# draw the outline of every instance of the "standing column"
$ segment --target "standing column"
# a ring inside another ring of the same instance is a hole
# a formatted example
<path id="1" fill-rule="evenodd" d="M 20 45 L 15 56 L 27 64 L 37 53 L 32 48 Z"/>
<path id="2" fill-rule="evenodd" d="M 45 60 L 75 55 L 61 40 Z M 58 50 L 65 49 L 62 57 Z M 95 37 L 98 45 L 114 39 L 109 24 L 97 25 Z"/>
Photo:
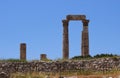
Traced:
<path id="1" fill-rule="evenodd" d="M 47 60 L 47 55 L 45 54 L 41 54 L 40 56 L 40 60 Z"/>
<path id="2" fill-rule="evenodd" d="M 82 20 L 83 25 L 82 38 L 82 44 L 81 48 L 82 52 L 82 56 L 88 56 L 89 54 L 89 39 L 88 26 L 89 20 Z"/>
<path id="3" fill-rule="evenodd" d="M 63 24 L 63 59 L 69 59 L 69 38 L 68 35 L 69 37 L 68 32 L 68 22 L 70 21 L 66 20 L 62 20 Z"/>
<path id="4" fill-rule="evenodd" d="M 20 46 L 20 60 L 26 60 L 26 44 L 25 43 L 21 43 Z"/>

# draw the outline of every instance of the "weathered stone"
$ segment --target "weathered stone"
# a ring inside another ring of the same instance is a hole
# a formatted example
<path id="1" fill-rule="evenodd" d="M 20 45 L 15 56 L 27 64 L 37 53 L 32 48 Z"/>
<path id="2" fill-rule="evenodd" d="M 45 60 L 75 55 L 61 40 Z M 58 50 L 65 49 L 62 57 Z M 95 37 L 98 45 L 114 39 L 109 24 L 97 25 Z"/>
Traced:
<path id="1" fill-rule="evenodd" d="M 43 60 L 47 59 L 47 55 L 45 54 L 41 54 L 40 57 L 41 60 Z"/>
<path id="2" fill-rule="evenodd" d="M 11 73 L 19 72 L 23 73 L 28 72 L 53 72 L 68 71 L 81 71 L 79 70 L 86 71 L 91 70 L 95 72 L 97 71 L 101 71 L 105 72 L 106 71 L 110 71 L 114 69 L 115 70 L 120 70 L 120 62 L 119 60 L 115 61 L 114 59 L 110 58 L 104 58 L 100 59 L 88 60 L 81 61 L 83 60 L 75 61 L 66 61 L 62 62 L 58 61 L 54 62 L 56 61 L 52 62 L 42 62 L 44 61 L 38 62 L 0 62 L 0 72 Z M 120 58 L 116 58 L 116 59 L 120 59 Z M 105 62 L 106 61 L 108 62 Z"/>
<path id="3" fill-rule="evenodd" d="M 86 16 L 84 15 L 67 15 L 66 18 L 68 21 L 71 20 L 85 20 L 86 18 Z"/>
<path id="4" fill-rule="evenodd" d="M 20 46 L 20 60 L 26 60 L 26 44 L 25 43 L 21 43 Z"/>
<path id="5" fill-rule="evenodd" d="M 10 78 L 8 74 L 4 72 L 0 72 L 0 78 Z"/>
<path id="6" fill-rule="evenodd" d="M 86 16 L 84 15 L 67 15 L 65 20 L 62 20 L 63 24 L 63 59 L 68 59 L 69 57 L 69 34 L 68 25 L 70 20 L 82 20 L 83 25 L 82 38 L 81 54 L 83 56 L 88 56 L 89 54 L 89 39 L 88 26 L 89 20 L 86 20 Z"/>
<path id="7" fill-rule="evenodd" d="M 69 38 L 68 35 L 69 37 L 68 32 L 69 34 L 68 27 L 68 21 L 66 20 L 61 21 L 63 22 L 63 59 L 68 59 L 69 57 Z"/>
<path id="8" fill-rule="evenodd" d="M 81 50 L 82 54 L 80 55 L 84 56 L 88 56 L 89 54 L 89 39 L 88 26 L 89 20 L 83 20 L 82 23 L 83 21 L 83 25 L 82 38 L 82 43 Z"/>

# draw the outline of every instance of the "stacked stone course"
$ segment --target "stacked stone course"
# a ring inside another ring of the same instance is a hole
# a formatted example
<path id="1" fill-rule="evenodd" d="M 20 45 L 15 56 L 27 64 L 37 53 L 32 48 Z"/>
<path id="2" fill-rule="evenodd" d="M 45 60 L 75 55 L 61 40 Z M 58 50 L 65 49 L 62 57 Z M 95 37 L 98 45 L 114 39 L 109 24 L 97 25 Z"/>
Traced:
<path id="1" fill-rule="evenodd" d="M 84 71 L 82 70 L 87 71 L 87 70 L 98 71 L 111 71 L 113 69 L 120 70 L 120 58 L 115 58 L 117 59 L 111 58 L 106 58 L 102 59 L 104 58 L 100 59 L 87 60 L 81 61 L 67 61 L 59 62 L 61 61 L 47 62 L 42 62 L 44 61 L 38 62 L 0 62 L 0 72 L 5 72 L 9 73 L 22 72 L 22 73 L 27 72 L 54 72 L 67 71 L 71 71 L 80 70 Z"/>

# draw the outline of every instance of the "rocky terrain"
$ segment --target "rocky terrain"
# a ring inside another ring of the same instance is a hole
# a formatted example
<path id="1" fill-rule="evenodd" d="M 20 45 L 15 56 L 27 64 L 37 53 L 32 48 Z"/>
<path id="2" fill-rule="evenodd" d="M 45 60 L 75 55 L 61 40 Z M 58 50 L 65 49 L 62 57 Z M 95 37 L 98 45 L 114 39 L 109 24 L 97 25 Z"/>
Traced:
<path id="1" fill-rule="evenodd" d="M 110 71 L 114 69 L 116 70 L 120 70 L 120 58 L 101 58 L 99 59 L 84 60 L 76 61 L 70 61 L 72 60 L 66 61 L 54 61 L 46 62 L 42 61 L 38 62 L 0 62 L 0 72 L 6 72 L 10 73 L 21 72 L 25 73 L 23 72 L 35 72 L 33 71 L 38 72 L 53 72 L 68 71 L 76 71 L 74 70 L 89 71 L 87 70 L 91 71 L 95 71 L 93 72 L 100 71 Z"/>

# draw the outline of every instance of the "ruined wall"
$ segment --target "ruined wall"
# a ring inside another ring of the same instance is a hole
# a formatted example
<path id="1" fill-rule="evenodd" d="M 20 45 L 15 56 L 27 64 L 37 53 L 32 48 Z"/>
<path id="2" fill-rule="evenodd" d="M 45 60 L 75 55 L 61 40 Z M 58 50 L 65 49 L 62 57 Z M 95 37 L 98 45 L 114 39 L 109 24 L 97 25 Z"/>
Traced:
<path id="1" fill-rule="evenodd" d="M 41 72 L 53 72 L 66 71 L 81 70 L 87 70 L 98 71 L 102 71 L 106 70 L 104 71 L 108 70 L 109 71 L 113 69 L 120 70 L 120 58 L 106 58 L 104 59 L 95 59 L 91 60 L 79 61 L 67 61 L 61 62 L 57 61 L 51 62 L 0 62 L 0 72 L 6 72 L 10 73 L 21 72 L 34 72 L 32 71 Z"/>

